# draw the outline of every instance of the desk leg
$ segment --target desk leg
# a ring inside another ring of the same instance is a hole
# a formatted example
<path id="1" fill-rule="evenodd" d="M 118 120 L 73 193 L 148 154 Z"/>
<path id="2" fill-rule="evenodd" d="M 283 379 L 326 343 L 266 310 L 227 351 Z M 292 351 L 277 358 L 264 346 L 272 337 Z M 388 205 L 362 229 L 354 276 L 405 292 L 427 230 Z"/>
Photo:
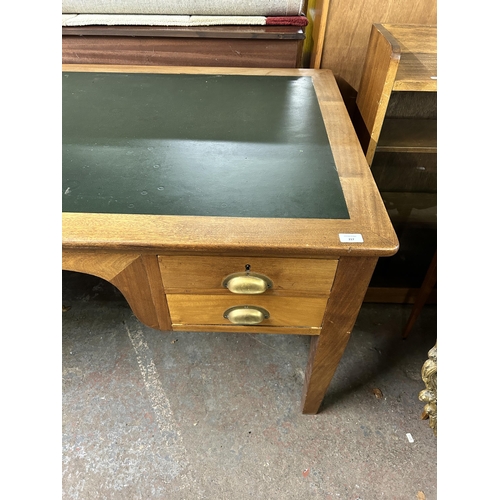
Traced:
<path id="1" fill-rule="evenodd" d="M 313 414 L 317 413 L 345 349 L 360 309 L 378 258 L 374 257 L 362 258 L 346 257 L 340 259 L 329 300 L 325 312 L 321 334 L 311 338 L 311 343 L 302 399 L 302 413 L 307 414 Z"/>

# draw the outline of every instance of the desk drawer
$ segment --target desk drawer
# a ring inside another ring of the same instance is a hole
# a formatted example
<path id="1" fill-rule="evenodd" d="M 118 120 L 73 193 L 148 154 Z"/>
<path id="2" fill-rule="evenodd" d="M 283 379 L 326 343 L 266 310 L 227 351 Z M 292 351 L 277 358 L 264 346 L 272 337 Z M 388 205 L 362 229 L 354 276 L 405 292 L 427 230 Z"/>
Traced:
<path id="1" fill-rule="evenodd" d="M 282 258 L 225 257 L 164 256 L 159 255 L 158 259 L 164 287 L 167 293 L 233 294 L 222 285 L 223 279 L 234 273 L 243 273 L 248 269 L 253 273 L 257 273 L 268 277 L 272 282 L 272 288 L 266 291 L 263 295 L 329 295 L 337 267 L 337 260 L 331 259 L 304 259 Z"/>
<path id="2" fill-rule="evenodd" d="M 269 318 L 262 321 L 258 326 L 320 327 L 328 298 L 328 296 L 320 297 L 284 297 L 268 295 L 235 295 L 167 294 L 167 299 L 173 326 L 186 324 L 197 325 L 234 325 L 230 320 L 224 317 L 225 311 L 238 306 L 255 306 L 269 312 Z"/>

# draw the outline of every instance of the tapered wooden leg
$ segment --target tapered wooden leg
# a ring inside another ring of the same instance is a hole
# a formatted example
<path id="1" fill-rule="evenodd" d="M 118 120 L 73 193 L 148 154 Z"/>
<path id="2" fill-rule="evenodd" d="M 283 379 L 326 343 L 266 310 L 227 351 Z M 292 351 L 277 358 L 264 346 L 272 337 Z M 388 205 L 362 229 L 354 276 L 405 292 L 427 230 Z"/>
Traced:
<path id="1" fill-rule="evenodd" d="M 360 309 L 378 258 L 374 257 L 363 258 L 348 257 L 340 259 L 329 300 L 326 309 L 320 336 L 312 337 L 308 362 L 305 375 L 305 381 L 302 400 L 302 413 L 307 414 L 313 414 L 317 413 L 345 349 Z"/>

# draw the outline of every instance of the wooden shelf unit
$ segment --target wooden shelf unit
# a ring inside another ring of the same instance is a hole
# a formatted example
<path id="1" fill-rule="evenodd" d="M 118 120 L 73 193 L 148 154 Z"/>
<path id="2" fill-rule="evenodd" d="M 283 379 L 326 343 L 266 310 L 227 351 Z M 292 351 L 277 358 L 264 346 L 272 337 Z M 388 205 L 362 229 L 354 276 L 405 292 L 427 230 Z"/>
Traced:
<path id="1" fill-rule="evenodd" d="M 400 253 L 390 258 L 394 261 L 393 271 L 385 261 L 383 272 L 387 274 L 387 285 L 383 284 L 382 268 L 378 274 L 376 269 L 366 301 L 413 302 L 420 275 L 425 276 L 425 260 L 422 254 L 431 261 L 436 238 L 437 218 L 437 26 L 382 24 L 373 24 L 356 102 L 361 121 L 358 125 L 358 135 L 367 159 L 401 243 Z M 404 269 L 408 269 L 408 284 L 402 285 Z M 412 253 L 416 260 L 412 264 Z"/>
<path id="2" fill-rule="evenodd" d="M 376 150 L 384 123 L 390 99 L 393 92 L 437 92 L 437 28 L 432 26 L 373 24 L 368 49 L 356 102 L 359 110 L 369 134 L 370 139 L 366 152 L 367 161 L 371 165 Z"/>

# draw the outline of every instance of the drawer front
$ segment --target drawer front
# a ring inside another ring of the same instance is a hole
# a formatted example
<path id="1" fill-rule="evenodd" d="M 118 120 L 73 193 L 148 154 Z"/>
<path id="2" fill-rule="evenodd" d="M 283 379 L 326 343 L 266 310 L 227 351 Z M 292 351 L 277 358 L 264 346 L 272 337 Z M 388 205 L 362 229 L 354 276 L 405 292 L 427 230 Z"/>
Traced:
<path id="1" fill-rule="evenodd" d="M 223 279 L 234 273 L 243 273 L 247 270 L 253 273 L 261 274 L 269 278 L 273 284 L 272 288 L 266 291 L 263 295 L 329 295 L 337 267 L 337 260 L 331 259 L 303 259 L 281 258 L 225 257 L 163 256 L 159 255 L 158 259 L 165 291 L 171 293 L 233 294 L 222 286 Z"/>
<path id="2" fill-rule="evenodd" d="M 224 313 L 230 309 L 239 306 L 254 306 L 264 309 L 269 312 L 269 318 L 262 321 L 259 326 L 281 327 L 285 326 L 294 327 L 320 327 L 321 325 L 328 297 L 284 297 L 268 295 L 256 295 L 252 296 L 185 294 L 166 294 L 173 326 L 178 325 L 235 325 L 228 319 L 224 317 Z"/>

